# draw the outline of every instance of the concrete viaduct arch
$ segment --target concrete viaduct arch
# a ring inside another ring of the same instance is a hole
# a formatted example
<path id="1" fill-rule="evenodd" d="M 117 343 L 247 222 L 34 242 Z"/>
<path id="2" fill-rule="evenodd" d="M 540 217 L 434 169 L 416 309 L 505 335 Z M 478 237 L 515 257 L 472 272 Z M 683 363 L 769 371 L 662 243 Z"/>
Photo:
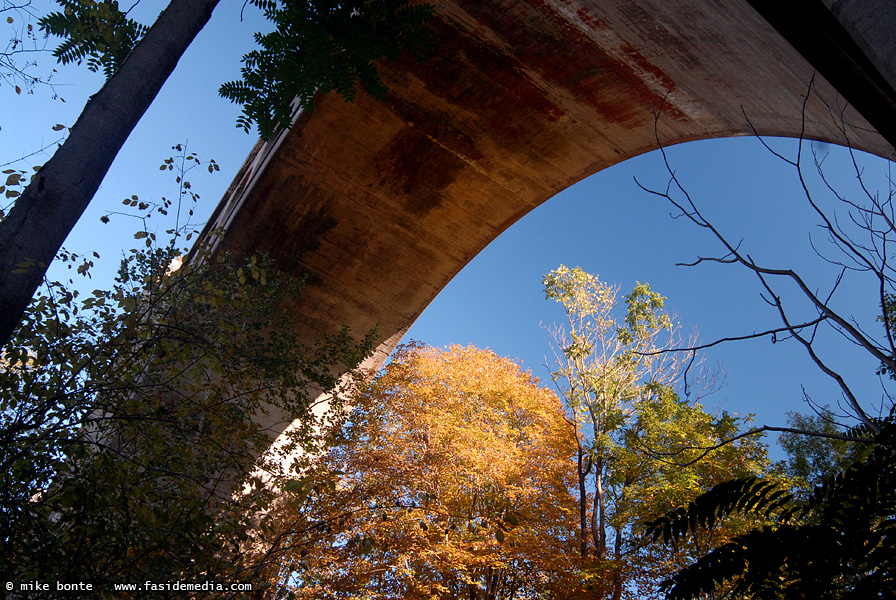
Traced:
<path id="1" fill-rule="evenodd" d="M 379 366 L 409 326 L 453 276 L 487 244 L 525 214 L 560 191 L 591 174 L 657 147 L 657 136 L 667 145 L 698 139 L 751 134 L 749 122 L 761 135 L 804 136 L 859 148 L 893 159 L 895 155 L 887 129 L 893 115 L 892 66 L 884 42 L 875 41 L 866 14 L 827 0 L 838 21 L 819 0 L 778 4 L 805 4 L 803 13 L 777 14 L 772 2 L 733 0 L 433 0 L 439 14 L 435 27 L 437 52 L 427 63 L 401 62 L 384 64 L 383 75 L 392 92 L 379 103 L 362 94 L 352 105 L 333 95 L 326 97 L 289 132 L 253 150 L 208 225 L 225 228 L 218 244 L 239 254 L 258 251 L 270 254 L 282 270 L 309 276 L 307 287 L 291 306 L 302 332 L 310 337 L 349 326 L 359 335 L 378 325 L 382 342 L 374 362 Z M 662 103 L 664 107 L 655 133 L 653 116 Z M 802 105 L 817 68 L 813 86 L 803 114 Z"/>

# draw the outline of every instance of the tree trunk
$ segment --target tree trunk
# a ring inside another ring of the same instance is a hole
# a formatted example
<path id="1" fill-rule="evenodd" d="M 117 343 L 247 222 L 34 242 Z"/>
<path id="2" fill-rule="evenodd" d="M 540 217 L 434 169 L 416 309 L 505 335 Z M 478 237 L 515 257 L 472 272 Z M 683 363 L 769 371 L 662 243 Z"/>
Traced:
<path id="1" fill-rule="evenodd" d="M 7 342 L 40 284 L 49 265 L 93 197 L 120 149 L 167 79 L 188 46 L 208 21 L 219 0 L 173 0 L 118 70 L 88 102 L 72 129 L 68 138 L 22 193 L 4 221 L 0 222 L 0 347 Z"/>
<path id="2" fill-rule="evenodd" d="M 603 474 L 603 458 L 596 460 L 594 467 L 595 469 L 595 494 L 593 511 L 592 516 L 592 536 L 594 539 L 597 556 L 602 559 L 607 559 L 606 526 L 606 492 L 603 486 L 602 476 Z"/>
<path id="3" fill-rule="evenodd" d="M 621 530 L 615 531 L 614 554 L 614 559 L 616 563 L 616 567 L 613 578 L 614 583 L 613 600 L 621 600 L 623 588 L 623 575 L 621 571 L 622 563 L 621 559 L 622 539 L 622 534 Z"/>
<path id="4" fill-rule="evenodd" d="M 587 501 L 586 478 L 587 474 L 584 465 L 583 449 L 577 435 L 577 470 L 579 491 L 580 529 L 580 557 L 584 560 L 587 556 L 588 549 L 587 534 Z"/>

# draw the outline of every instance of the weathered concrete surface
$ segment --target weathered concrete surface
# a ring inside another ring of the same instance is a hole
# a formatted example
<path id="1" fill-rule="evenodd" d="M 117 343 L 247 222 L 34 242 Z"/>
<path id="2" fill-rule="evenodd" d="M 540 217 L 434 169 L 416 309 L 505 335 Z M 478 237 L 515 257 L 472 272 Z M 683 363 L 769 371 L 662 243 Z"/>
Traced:
<path id="1" fill-rule="evenodd" d="M 323 97 L 313 113 L 302 115 L 294 129 L 272 144 L 256 147 L 209 226 L 226 226 L 221 245 L 239 253 L 268 252 L 282 269 L 309 276 L 307 287 L 292 307 L 300 327 L 310 338 L 349 325 L 358 335 L 378 325 L 386 353 L 449 280 L 480 250 L 522 216 L 566 187 L 609 166 L 657 147 L 657 136 L 667 145 L 698 139 L 751 134 L 750 122 L 760 135 L 797 136 L 803 129 L 806 137 L 854 146 L 892 158 L 894 150 L 818 76 L 803 115 L 802 108 L 814 71 L 744 0 L 434 0 L 440 16 L 434 28 L 439 50 L 428 63 L 401 62 L 384 65 L 384 75 L 393 92 L 379 104 L 363 95 L 349 105 L 336 96 Z"/>

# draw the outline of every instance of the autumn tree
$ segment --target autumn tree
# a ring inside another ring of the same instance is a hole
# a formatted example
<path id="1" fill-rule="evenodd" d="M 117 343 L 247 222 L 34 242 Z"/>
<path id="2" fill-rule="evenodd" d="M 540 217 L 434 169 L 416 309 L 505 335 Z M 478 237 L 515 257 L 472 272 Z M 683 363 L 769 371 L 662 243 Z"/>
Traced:
<path id="1" fill-rule="evenodd" d="M 46 16 L 42 23 L 47 30 L 65 37 L 57 52 L 61 61 L 76 61 L 88 57 L 88 63 L 110 75 L 104 86 L 91 97 L 64 142 L 17 199 L 0 226 L 0 346 L 9 339 L 59 249 L 99 187 L 114 158 L 198 32 L 205 26 L 219 0 L 172 0 L 151 27 L 145 29 L 127 18 L 116 2 L 93 0 L 58 0 L 65 12 Z M 358 80 L 383 94 L 373 62 L 426 38 L 421 31 L 433 13 L 422 4 L 410 9 L 408 0 L 354 0 L 350 2 L 255 0 L 276 25 L 276 33 L 257 37 L 264 50 L 246 56 L 245 81 L 224 87 L 221 92 L 248 107 L 242 126 L 257 122 L 266 138 L 273 134 L 273 125 L 289 126 L 293 115 L 290 103 L 295 95 L 307 107 L 315 89 L 335 89 L 351 99 Z"/>
<path id="2" fill-rule="evenodd" d="M 343 427 L 333 432 L 333 447 L 300 485 L 292 484 L 285 489 L 289 498 L 281 509 L 282 537 L 270 553 L 281 557 L 281 579 L 297 598 L 542 598 L 593 597 L 583 578 L 576 548 L 575 500 L 573 496 L 575 441 L 558 398 L 512 362 L 486 350 L 456 346 L 444 350 L 413 344 L 399 349 L 390 363 L 352 398 L 354 406 Z"/>
<path id="3" fill-rule="evenodd" d="M 566 325 L 550 329 L 557 360 L 552 374 L 568 409 L 576 443 L 579 538 L 579 555 L 584 558 L 591 548 L 602 564 L 596 576 L 613 580 L 612 595 L 616 599 L 630 593 L 649 596 L 659 574 L 682 559 L 683 553 L 661 554 L 646 550 L 637 527 L 642 520 L 661 513 L 735 473 L 761 472 L 766 463 L 765 447 L 756 440 L 747 440 L 709 455 L 705 450 L 736 434 L 746 421 L 724 414 L 716 419 L 680 390 L 695 393 L 695 381 L 685 382 L 686 370 L 700 371 L 692 356 L 664 352 L 676 344 L 677 325 L 663 309 L 665 299 L 640 282 L 626 298 L 626 312 L 620 321 L 617 316 L 618 286 L 607 284 L 581 269 L 562 266 L 544 277 L 545 295 L 563 305 Z M 709 384 L 697 381 L 696 390 Z M 709 538 L 702 543 L 717 543 Z"/>
<path id="4" fill-rule="evenodd" d="M 572 269 L 562 266 L 544 277 L 545 297 L 563 304 L 569 329 L 558 327 L 551 330 L 557 362 L 557 370 L 551 373 L 553 380 L 557 383 L 571 413 L 577 444 L 578 481 L 580 501 L 581 555 L 586 554 L 586 477 L 594 469 L 594 507 L 591 526 L 593 541 L 598 557 L 607 558 L 607 499 L 605 491 L 606 470 L 613 444 L 608 435 L 620 429 L 632 413 L 630 400 L 656 360 L 645 353 L 654 350 L 654 339 L 672 324 L 667 314 L 658 311 L 662 306 L 662 298 L 649 290 L 649 286 L 636 288 L 633 305 L 626 318 L 637 330 L 620 329 L 613 314 L 617 300 L 618 287 L 607 284 L 579 268 Z"/>

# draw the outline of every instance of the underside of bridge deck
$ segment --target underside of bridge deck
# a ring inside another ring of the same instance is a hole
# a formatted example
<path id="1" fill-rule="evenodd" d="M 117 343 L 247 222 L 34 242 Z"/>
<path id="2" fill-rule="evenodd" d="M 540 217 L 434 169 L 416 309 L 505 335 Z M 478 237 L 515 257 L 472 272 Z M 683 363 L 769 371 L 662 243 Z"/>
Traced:
<path id="1" fill-rule="evenodd" d="M 308 277 L 306 288 L 291 308 L 299 326 L 311 339 L 349 325 L 358 336 L 377 325 L 383 342 L 380 360 L 447 282 L 488 243 L 533 208 L 584 177 L 659 146 L 700 139 L 744 135 L 799 136 L 849 145 L 892 158 L 893 149 L 746 0 L 436 0 L 435 52 L 427 62 L 400 61 L 383 65 L 383 75 L 392 92 L 380 103 L 363 94 L 351 104 L 332 94 L 321 98 L 313 112 L 302 114 L 294 128 L 271 143 L 257 145 L 208 226 L 226 228 L 219 244 L 239 254 L 258 252 L 270 254 L 281 269 Z"/>

